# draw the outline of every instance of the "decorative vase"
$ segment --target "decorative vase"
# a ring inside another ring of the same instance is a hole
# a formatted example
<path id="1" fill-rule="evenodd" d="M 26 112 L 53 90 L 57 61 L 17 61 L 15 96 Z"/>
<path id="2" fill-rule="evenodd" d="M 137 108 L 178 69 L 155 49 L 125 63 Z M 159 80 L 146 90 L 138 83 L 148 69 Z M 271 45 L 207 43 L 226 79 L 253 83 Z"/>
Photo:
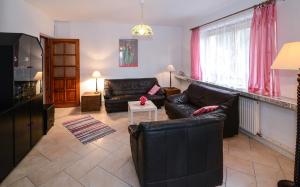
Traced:
<path id="1" fill-rule="evenodd" d="M 140 105 L 145 105 L 146 101 L 147 101 L 147 97 L 143 96 L 141 98 L 140 96 L 139 102 L 140 100 Z"/>

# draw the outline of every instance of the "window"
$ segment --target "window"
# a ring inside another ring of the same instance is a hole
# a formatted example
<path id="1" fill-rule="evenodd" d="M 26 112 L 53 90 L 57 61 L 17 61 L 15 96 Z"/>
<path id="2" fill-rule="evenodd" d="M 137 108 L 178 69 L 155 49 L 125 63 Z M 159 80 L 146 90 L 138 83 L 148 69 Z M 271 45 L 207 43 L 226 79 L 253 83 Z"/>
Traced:
<path id="1" fill-rule="evenodd" d="M 239 89 L 247 89 L 248 85 L 249 69 L 249 57 L 250 35 L 250 30 L 252 17 L 252 13 L 246 13 L 248 14 L 240 15 L 215 24 L 212 24 L 201 29 L 200 32 L 200 59 L 202 71 L 202 81 L 208 82 L 227 87 Z"/>

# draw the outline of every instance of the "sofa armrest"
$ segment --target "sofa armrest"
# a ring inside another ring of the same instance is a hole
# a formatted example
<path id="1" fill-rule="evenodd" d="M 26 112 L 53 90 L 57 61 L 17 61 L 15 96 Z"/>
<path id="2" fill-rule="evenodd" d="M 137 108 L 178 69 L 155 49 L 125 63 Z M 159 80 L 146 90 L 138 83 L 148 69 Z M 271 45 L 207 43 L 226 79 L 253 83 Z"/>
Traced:
<path id="1" fill-rule="evenodd" d="M 139 130 L 138 125 L 131 125 L 128 127 L 128 131 L 130 135 L 131 136 L 132 136 L 137 139 L 139 134 Z"/>
<path id="2" fill-rule="evenodd" d="M 104 99 L 111 99 L 112 97 L 111 90 L 109 88 L 105 88 L 104 91 Z"/>
<path id="3" fill-rule="evenodd" d="M 180 104 L 184 104 L 188 102 L 188 98 L 185 92 L 182 92 L 184 93 L 172 95 L 167 97 L 167 101 L 171 103 Z"/>
<path id="4" fill-rule="evenodd" d="M 195 118 L 184 118 L 172 120 L 158 121 L 146 122 L 142 122 L 138 125 L 140 126 L 139 131 L 145 131 L 143 130 L 150 131 L 160 131 L 176 129 L 182 129 L 197 126 L 199 125 L 205 127 L 203 126 L 207 126 L 209 124 L 222 124 L 220 127 L 222 126 L 225 119 L 226 119 L 226 115 L 206 115 L 206 116 Z"/>
<path id="5" fill-rule="evenodd" d="M 160 88 L 160 90 L 155 94 L 158 95 L 165 95 L 165 93 L 164 89 Z"/>

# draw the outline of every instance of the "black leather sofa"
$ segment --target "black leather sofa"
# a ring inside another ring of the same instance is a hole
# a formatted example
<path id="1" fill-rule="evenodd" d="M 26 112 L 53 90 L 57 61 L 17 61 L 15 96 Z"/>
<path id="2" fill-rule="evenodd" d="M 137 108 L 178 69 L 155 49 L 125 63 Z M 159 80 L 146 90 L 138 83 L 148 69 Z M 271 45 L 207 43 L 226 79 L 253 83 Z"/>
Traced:
<path id="1" fill-rule="evenodd" d="M 198 119 L 188 118 L 164 121 L 150 122 L 143 122 L 138 125 L 130 125 L 128 129 L 130 134 L 130 141 L 132 156 L 141 187 L 214 187 L 222 184 L 223 176 L 223 125 L 225 117 L 225 113 L 219 113 L 199 117 Z"/>
<path id="2" fill-rule="evenodd" d="M 201 118 L 212 114 L 225 113 L 227 117 L 224 123 L 223 137 L 231 137 L 238 134 L 239 124 L 239 93 L 229 91 L 208 86 L 201 83 L 193 83 L 181 94 L 175 95 L 167 97 L 165 104 L 165 109 L 167 114 L 170 119 L 189 118 Z M 208 106 L 210 105 L 218 105 L 221 107 L 218 110 L 198 116 L 194 116 L 192 115 L 194 111 L 204 106 Z"/>
<path id="3" fill-rule="evenodd" d="M 158 82 L 156 78 L 138 78 L 136 79 L 108 79 L 104 80 L 104 90 L 105 108 L 108 113 L 114 112 L 127 111 L 128 109 L 128 101 L 138 101 L 141 96 L 145 96 L 155 104 L 159 108 L 164 105 L 165 96 L 162 89 L 155 95 L 147 95 L 148 92 L 155 84 L 159 86 Z"/>

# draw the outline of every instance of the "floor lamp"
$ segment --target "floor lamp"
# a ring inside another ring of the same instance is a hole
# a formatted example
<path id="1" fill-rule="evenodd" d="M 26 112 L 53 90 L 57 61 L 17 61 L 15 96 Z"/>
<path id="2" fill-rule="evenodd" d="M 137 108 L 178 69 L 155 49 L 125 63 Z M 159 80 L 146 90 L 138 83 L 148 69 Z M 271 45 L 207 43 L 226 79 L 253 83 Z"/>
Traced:
<path id="1" fill-rule="evenodd" d="M 173 65 L 168 65 L 167 67 L 167 71 L 169 71 L 170 75 L 170 88 L 172 88 L 172 80 L 171 76 L 172 72 L 175 72 L 176 71 Z"/>
<path id="2" fill-rule="evenodd" d="M 297 122 L 296 143 L 295 158 L 294 177 L 294 181 L 282 180 L 278 182 L 278 187 L 300 187 L 300 70 L 300 42 L 294 42 L 292 43 L 288 43 L 283 46 L 278 55 L 271 68 L 273 69 L 292 70 L 298 70 L 299 72 L 297 80 L 298 81 L 297 94 Z"/>

